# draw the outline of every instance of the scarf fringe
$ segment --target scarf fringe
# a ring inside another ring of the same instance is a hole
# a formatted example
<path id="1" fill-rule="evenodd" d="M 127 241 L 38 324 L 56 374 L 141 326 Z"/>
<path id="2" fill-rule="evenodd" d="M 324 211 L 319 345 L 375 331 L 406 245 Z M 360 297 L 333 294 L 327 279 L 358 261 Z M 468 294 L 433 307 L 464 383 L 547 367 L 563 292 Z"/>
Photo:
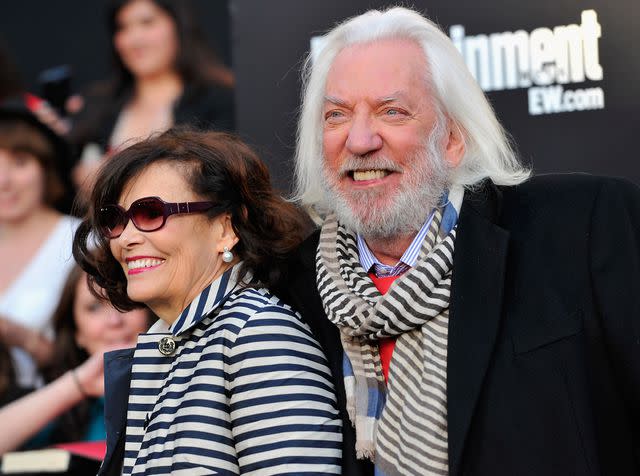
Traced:
<path id="1" fill-rule="evenodd" d="M 373 462 L 375 457 L 375 451 L 373 442 L 369 441 L 364 441 L 358 440 L 355 445 L 356 453 L 356 457 L 361 460 L 368 459 Z"/>

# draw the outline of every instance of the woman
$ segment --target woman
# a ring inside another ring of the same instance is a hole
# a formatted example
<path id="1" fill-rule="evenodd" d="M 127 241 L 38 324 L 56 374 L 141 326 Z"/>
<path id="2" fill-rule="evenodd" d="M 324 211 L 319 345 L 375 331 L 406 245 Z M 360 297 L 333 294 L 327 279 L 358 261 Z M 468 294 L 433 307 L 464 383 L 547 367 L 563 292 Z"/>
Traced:
<path id="1" fill-rule="evenodd" d="M 105 364 L 114 372 L 105 376 L 122 387 L 106 388 L 107 412 L 111 406 L 128 409 L 118 422 L 108 422 L 116 432 L 125 431 L 124 444 L 118 447 L 115 435 L 108 434 L 106 459 L 101 474 L 119 474 L 124 462 L 124 474 L 150 473 L 163 475 L 182 469 L 194 474 L 340 474 L 341 430 L 330 373 L 320 347 L 298 314 L 269 292 L 268 287 L 277 279 L 279 264 L 286 253 L 301 241 L 305 223 L 303 216 L 271 189 L 267 168 L 247 146 L 228 134 L 178 129 L 132 146 L 114 156 L 100 172 L 92 195 L 90 214 L 80 227 L 74 241 L 74 255 L 99 287 L 103 287 L 113 305 L 126 310 L 145 303 L 161 320 L 139 339 L 136 351 L 115 353 Z M 103 259 L 88 251 L 88 246 L 95 238 Z M 132 367 L 131 384 L 126 377 Z"/>
<path id="2" fill-rule="evenodd" d="M 209 49 L 190 9 L 184 0 L 112 0 L 108 8 L 108 23 L 113 46 L 112 53 L 116 73 L 110 82 L 96 86 L 85 98 L 86 106 L 73 121 L 74 126 L 70 135 L 71 141 L 84 149 L 82 160 L 74 172 L 74 180 L 81 186 L 88 176 L 94 174 L 103 157 L 155 132 L 166 130 L 174 124 L 194 123 L 219 130 L 232 130 L 234 126 L 232 91 L 233 78 L 231 72 L 219 62 Z M 90 189 L 90 181 L 85 184 L 86 191 Z"/>
<path id="3" fill-rule="evenodd" d="M 63 214 L 55 208 L 65 197 L 64 174 L 68 169 L 68 151 L 65 142 L 30 112 L 36 98 L 26 95 L 12 98 L 0 104 L 0 263 L 0 340 L 6 347 L 10 347 L 18 385 L 27 388 L 34 388 L 42 382 L 37 368 L 47 364 L 52 352 L 51 316 L 56 306 L 67 274 L 73 265 L 71 254 L 72 237 L 79 220 Z"/>
<path id="4" fill-rule="evenodd" d="M 30 442 L 29 447 L 46 446 L 57 442 L 105 440 L 103 388 L 103 354 L 105 350 L 135 345 L 137 335 L 147 330 L 150 324 L 149 313 L 145 310 L 137 310 L 124 314 L 117 311 L 106 302 L 95 297 L 89 289 L 86 274 L 75 266 L 69 275 L 53 318 L 56 335 L 54 359 L 45 373 L 49 384 L 1 408 L 0 413 L 3 429 L 0 433 L 0 455 L 7 451 L 14 450 L 39 432 L 38 436 Z"/>

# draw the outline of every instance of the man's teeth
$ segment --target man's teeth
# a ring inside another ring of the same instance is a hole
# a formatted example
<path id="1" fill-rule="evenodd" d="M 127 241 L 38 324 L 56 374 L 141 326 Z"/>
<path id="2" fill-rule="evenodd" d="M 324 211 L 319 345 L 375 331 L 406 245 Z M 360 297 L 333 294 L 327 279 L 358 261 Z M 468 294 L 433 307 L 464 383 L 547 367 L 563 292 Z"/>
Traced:
<path id="1" fill-rule="evenodd" d="M 357 170 L 353 172 L 353 179 L 356 181 L 361 181 L 381 179 L 388 175 L 388 172 L 384 170 Z"/>
<path id="2" fill-rule="evenodd" d="M 128 262 L 127 265 L 129 270 L 143 268 L 147 268 L 155 266 L 162 264 L 164 260 L 148 258 Z"/>

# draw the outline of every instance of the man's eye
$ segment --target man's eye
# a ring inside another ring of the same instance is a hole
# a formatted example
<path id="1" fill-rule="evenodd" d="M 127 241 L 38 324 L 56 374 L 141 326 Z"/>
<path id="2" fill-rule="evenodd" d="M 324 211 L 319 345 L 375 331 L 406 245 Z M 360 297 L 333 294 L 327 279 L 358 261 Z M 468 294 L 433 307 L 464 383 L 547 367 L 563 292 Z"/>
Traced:
<path id="1" fill-rule="evenodd" d="M 328 111 L 325 115 L 325 121 L 326 121 L 330 123 L 340 122 L 344 120 L 345 116 L 345 115 L 342 111 L 336 110 L 331 110 L 333 111 Z"/>

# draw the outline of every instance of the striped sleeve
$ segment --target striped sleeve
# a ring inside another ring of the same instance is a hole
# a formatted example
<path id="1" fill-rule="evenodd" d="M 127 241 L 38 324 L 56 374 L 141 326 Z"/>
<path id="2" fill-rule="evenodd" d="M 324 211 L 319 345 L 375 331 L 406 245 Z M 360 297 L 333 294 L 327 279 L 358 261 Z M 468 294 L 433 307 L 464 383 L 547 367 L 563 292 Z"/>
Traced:
<path id="1" fill-rule="evenodd" d="M 336 406 L 335 393 L 324 355 L 309 330 L 292 311 L 272 302 L 252 314 L 240 331 L 225 366 L 231 413 L 232 429 L 241 475 L 320 475 L 341 473 L 341 423 Z"/>

